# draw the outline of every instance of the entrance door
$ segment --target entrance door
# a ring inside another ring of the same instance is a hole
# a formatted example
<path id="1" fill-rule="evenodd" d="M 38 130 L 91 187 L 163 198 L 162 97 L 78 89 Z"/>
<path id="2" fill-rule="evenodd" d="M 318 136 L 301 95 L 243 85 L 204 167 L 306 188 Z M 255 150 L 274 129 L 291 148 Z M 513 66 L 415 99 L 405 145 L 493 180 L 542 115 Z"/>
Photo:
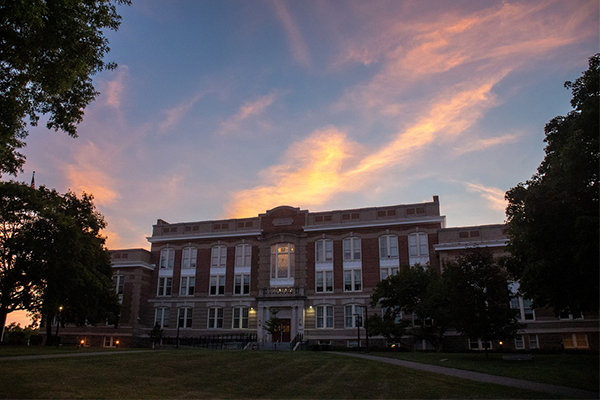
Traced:
<path id="1" fill-rule="evenodd" d="M 290 319 L 280 319 L 281 327 L 281 331 L 279 332 L 275 332 L 272 336 L 272 341 L 275 342 L 290 342 L 291 338 L 290 337 Z"/>

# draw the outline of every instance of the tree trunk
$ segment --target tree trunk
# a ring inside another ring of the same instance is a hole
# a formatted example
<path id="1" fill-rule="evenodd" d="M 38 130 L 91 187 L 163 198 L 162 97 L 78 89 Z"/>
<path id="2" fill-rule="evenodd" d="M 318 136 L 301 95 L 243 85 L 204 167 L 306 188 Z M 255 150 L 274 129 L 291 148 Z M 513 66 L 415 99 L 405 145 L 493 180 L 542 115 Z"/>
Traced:
<path id="1" fill-rule="evenodd" d="M 51 316 L 50 318 L 47 314 L 45 317 L 46 341 L 46 346 L 52 346 L 54 343 L 54 339 L 52 335 L 52 331 Z"/>
<path id="2" fill-rule="evenodd" d="M 9 312 L 5 309 L 0 309 L 0 323 L 2 327 L 1 329 L 0 336 L 0 341 L 1 343 L 4 339 L 5 326 L 8 313 Z"/>

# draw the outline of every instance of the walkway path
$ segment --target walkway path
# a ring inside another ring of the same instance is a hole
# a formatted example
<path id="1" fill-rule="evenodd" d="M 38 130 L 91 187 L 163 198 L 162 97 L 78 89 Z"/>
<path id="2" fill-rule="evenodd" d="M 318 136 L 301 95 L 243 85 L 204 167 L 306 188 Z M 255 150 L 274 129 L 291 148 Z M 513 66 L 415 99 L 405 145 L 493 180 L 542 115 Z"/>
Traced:
<path id="1" fill-rule="evenodd" d="M 552 385 L 511 378 L 446 367 L 442 367 L 434 365 L 418 363 L 392 358 L 345 352 L 331 352 L 336 354 L 356 357 L 425 371 L 447 375 L 470 380 L 501 385 L 553 394 L 561 396 L 589 399 L 599 399 L 598 393 L 581 389 Z"/>
<path id="2" fill-rule="evenodd" d="M 57 354 L 41 354 L 35 355 L 13 356 L 0 357 L 0 361 L 7 361 L 30 360 L 39 359 L 60 358 L 75 357 L 88 356 L 109 355 L 122 354 L 141 353 L 146 352 L 152 350 L 135 350 L 133 351 L 114 351 L 92 352 L 65 353 Z"/>

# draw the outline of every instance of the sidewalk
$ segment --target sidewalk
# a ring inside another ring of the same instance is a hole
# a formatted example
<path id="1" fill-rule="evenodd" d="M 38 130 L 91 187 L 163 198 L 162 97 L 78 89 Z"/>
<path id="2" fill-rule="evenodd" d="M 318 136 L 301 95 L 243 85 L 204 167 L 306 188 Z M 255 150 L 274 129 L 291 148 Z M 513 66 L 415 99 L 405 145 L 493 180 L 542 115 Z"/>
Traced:
<path id="1" fill-rule="evenodd" d="M 443 367 L 427 364 L 418 363 L 391 358 L 352 353 L 340 352 L 331 352 L 335 354 L 356 357 L 405 367 L 430 372 L 437 373 L 480 382 L 490 383 L 524 389 L 532 390 L 556 395 L 588 399 L 599 399 L 598 393 L 581 389 L 553 385 L 534 382 L 499 376 L 452 368 Z"/>
<path id="2" fill-rule="evenodd" d="M 12 356 L 0 357 L 0 361 L 8 361 L 31 360 L 39 359 L 62 358 L 75 357 L 90 356 L 124 354 L 141 353 L 153 350 L 135 350 L 133 351 L 114 351 L 92 352 L 71 353 L 51 354 L 30 355 L 22 356 Z"/>

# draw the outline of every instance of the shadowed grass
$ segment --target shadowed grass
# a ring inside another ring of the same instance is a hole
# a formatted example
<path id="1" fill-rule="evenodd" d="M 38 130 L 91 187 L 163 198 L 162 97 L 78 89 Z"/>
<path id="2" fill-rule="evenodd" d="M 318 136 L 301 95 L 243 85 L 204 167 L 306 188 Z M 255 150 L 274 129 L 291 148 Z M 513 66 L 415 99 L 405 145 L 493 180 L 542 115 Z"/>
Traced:
<path id="1" fill-rule="evenodd" d="M 113 355 L 19 361 L 7 361 L 0 363 L 0 397 L 7 398 L 483 398 L 548 398 L 547 394 L 464 380 L 371 361 L 324 353 L 302 352 L 258 352 L 191 350 L 172 350 Z"/>
<path id="2" fill-rule="evenodd" d="M 578 388 L 593 391 L 598 391 L 599 385 L 599 355 L 583 354 L 536 354 L 533 362 L 509 362 L 501 360 L 501 354 L 491 352 L 488 359 L 483 353 L 402 353 L 380 352 L 382 353 L 371 353 L 378 356 L 395 358 L 410 361 L 479 372 L 549 384 Z"/>

